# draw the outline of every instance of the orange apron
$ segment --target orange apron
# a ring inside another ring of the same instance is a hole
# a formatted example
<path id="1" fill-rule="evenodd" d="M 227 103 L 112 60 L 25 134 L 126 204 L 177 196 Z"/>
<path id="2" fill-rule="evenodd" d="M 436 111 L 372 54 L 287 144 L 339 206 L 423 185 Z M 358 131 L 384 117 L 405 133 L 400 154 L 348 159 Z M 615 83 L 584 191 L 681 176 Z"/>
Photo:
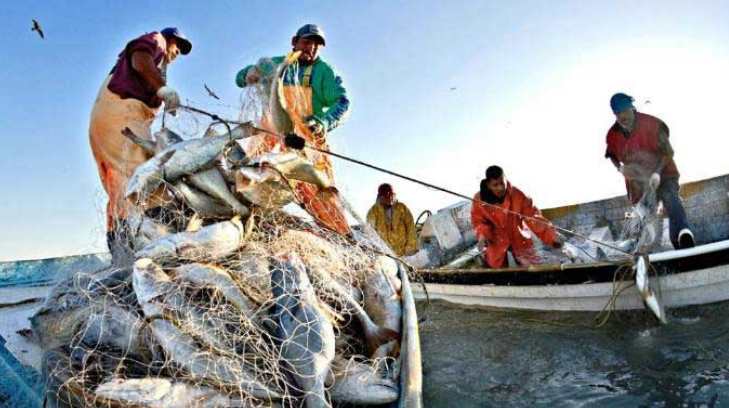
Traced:
<path id="1" fill-rule="evenodd" d="M 126 184 L 136 168 L 149 158 L 145 151 L 122 134 L 121 130 L 128 126 L 139 137 L 152 140 L 150 128 L 158 109 L 149 108 L 145 103 L 132 98 L 124 99 L 108 90 L 107 86 L 111 76 L 103 82 L 92 110 L 89 131 L 89 139 L 92 152 L 96 161 L 101 182 L 109 198 L 106 217 L 107 231 L 113 231 L 117 220 L 125 220 L 130 206 L 125 199 Z"/>
<path id="2" fill-rule="evenodd" d="M 304 182 L 291 180 L 297 200 L 303 205 L 305 210 L 319 223 L 328 228 L 343 234 L 349 234 L 351 231 L 345 217 L 343 207 L 335 190 L 321 189 L 314 185 Z M 313 115 L 312 98 L 312 89 L 310 85 L 312 66 L 310 65 L 305 68 L 304 77 L 301 85 L 281 85 L 279 97 L 282 105 L 292 123 L 294 132 L 305 139 L 307 143 L 320 149 L 328 150 L 325 136 L 316 136 L 311 132 L 306 124 L 306 119 Z M 327 176 L 330 185 L 334 184 L 334 177 L 332 165 L 328 156 L 310 149 L 304 149 L 300 153 L 313 163 L 315 168 Z"/>

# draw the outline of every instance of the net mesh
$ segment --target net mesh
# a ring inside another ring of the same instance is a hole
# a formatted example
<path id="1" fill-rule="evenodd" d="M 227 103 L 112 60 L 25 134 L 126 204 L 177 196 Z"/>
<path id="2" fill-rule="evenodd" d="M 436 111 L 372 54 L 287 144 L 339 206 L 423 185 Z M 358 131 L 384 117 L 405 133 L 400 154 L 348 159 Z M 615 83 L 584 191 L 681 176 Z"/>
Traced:
<path id="1" fill-rule="evenodd" d="M 288 200 L 300 205 L 285 174 L 275 171 L 255 181 L 236 173 L 251 169 L 262 172 L 257 159 L 267 153 L 277 153 L 282 147 L 270 148 L 270 134 L 253 132 L 239 144 L 249 156 L 243 166 L 217 154 L 214 165 L 201 167 L 198 172 L 214 172 L 203 186 L 190 175 L 171 181 L 161 172 L 154 201 L 148 197 L 132 206 L 132 215 L 116 229 L 114 266 L 94 273 L 80 273 L 56 287 L 33 322 L 45 351 L 43 364 L 48 400 L 57 406 L 303 406 L 328 406 L 332 404 L 391 402 L 397 398 L 398 348 L 382 353 L 381 345 L 398 342 L 399 325 L 391 326 L 392 314 L 400 313 L 398 291 L 382 292 L 382 286 L 370 284 L 385 277 L 389 288 L 399 288 L 397 273 L 386 273 L 380 240 L 370 232 L 357 230 L 345 237 L 314 221 L 282 210 L 281 194 L 289 190 Z M 275 76 L 243 91 L 238 120 L 264 127 L 276 122 L 275 101 L 278 83 Z M 165 126 L 187 139 L 226 133 L 228 126 L 212 125 L 197 116 L 182 110 L 176 117 L 164 116 Z M 239 188 L 242 179 L 255 195 L 241 194 Z M 236 211 L 233 199 L 249 211 Z"/>

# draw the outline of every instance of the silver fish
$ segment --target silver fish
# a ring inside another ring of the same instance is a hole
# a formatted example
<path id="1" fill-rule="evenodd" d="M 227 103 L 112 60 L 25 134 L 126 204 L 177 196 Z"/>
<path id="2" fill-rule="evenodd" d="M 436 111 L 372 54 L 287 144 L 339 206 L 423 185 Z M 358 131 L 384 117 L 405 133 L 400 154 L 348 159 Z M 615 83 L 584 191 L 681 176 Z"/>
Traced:
<path id="1" fill-rule="evenodd" d="M 134 291 L 138 302 L 147 318 L 162 317 L 164 311 L 161 302 L 164 296 L 171 292 L 174 288 L 171 278 L 163 271 L 161 267 L 148 258 L 143 258 L 136 261 L 133 266 L 132 281 Z"/>
<path id="2" fill-rule="evenodd" d="M 333 401 L 347 404 L 372 405 L 387 404 L 397 400 L 399 396 L 399 388 L 397 383 L 389 378 L 382 377 L 373 366 L 355 361 L 354 359 L 346 360 L 336 357 L 332 364 L 332 370 L 334 374 L 334 382 L 329 391 Z"/>
<path id="3" fill-rule="evenodd" d="M 170 360 L 184 369 L 195 379 L 209 381 L 224 387 L 239 389 L 257 398 L 267 400 L 281 399 L 281 392 L 276 386 L 268 386 L 256 379 L 254 374 L 245 365 L 244 361 L 236 358 L 215 355 L 209 352 L 202 351 L 195 343 L 192 337 L 185 334 L 169 321 L 161 319 L 155 319 L 149 324 L 154 336 Z"/>
<path id="4" fill-rule="evenodd" d="M 188 176 L 187 179 L 191 185 L 213 197 L 223 202 L 232 208 L 234 213 L 242 216 L 246 216 L 250 213 L 249 209 L 240 202 L 229 190 L 225 180 L 220 172 L 217 168 L 211 168 Z"/>
<path id="5" fill-rule="evenodd" d="M 244 407 L 248 406 L 247 402 L 232 399 L 216 390 L 209 387 L 194 385 L 182 382 L 174 382 L 168 379 L 150 377 L 141 379 L 115 379 L 99 385 L 94 392 L 101 402 L 105 400 L 115 401 L 121 404 L 147 408 L 187 407 L 192 406 L 202 408 L 233 407 Z"/>
<path id="6" fill-rule="evenodd" d="M 636 274 L 635 281 L 636 279 L 636 286 L 642 297 L 646 306 L 656 317 L 661 323 L 667 323 L 666 316 L 663 308 L 650 285 L 647 268 L 646 257 L 640 255 L 634 267 Z"/>
<path id="7" fill-rule="evenodd" d="M 189 186 L 184 181 L 179 181 L 174 184 L 173 192 L 193 210 L 197 214 L 203 218 L 229 218 L 234 215 L 232 208 L 202 192 Z"/>
<path id="8" fill-rule="evenodd" d="M 381 256 L 376 259 L 374 271 L 367 276 L 364 286 L 365 304 L 365 309 L 376 324 L 389 329 L 400 335 L 402 326 L 401 282 L 397 276 L 398 270 L 397 262 L 388 257 Z M 375 350 L 372 356 L 376 358 L 396 354 L 399 350 L 399 342 L 390 342 Z"/>
<path id="9" fill-rule="evenodd" d="M 181 304 L 174 309 L 177 313 L 180 326 L 182 330 L 192 335 L 202 343 L 200 344 L 207 345 L 209 349 L 220 350 L 234 350 L 234 348 L 223 339 L 219 338 L 216 333 L 225 333 L 224 324 L 213 319 L 205 318 L 203 312 L 188 304 Z"/>
<path id="10" fill-rule="evenodd" d="M 271 283 L 274 302 L 272 316 L 277 325 L 276 335 L 281 342 L 281 355 L 291 368 L 294 379 L 303 392 L 307 408 L 326 407 L 330 406 L 325 393 L 325 382 L 330 364 L 334 357 L 335 349 L 335 338 L 333 328 L 320 306 L 303 264 L 296 255 L 291 255 L 286 259 L 276 259 L 272 266 Z"/>
<path id="11" fill-rule="evenodd" d="M 112 304 L 97 304 L 94 312 L 90 314 L 81 332 L 81 340 L 86 346 L 96 347 L 102 345 L 111 346 L 122 351 L 123 354 L 150 355 L 147 345 L 147 336 L 146 325 L 141 317 L 126 309 Z"/>
<path id="12" fill-rule="evenodd" d="M 163 128 L 154 134 L 155 141 L 154 142 L 150 140 L 142 138 L 133 133 L 130 128 L 126 127 L 122 130 L 122 134 L 143 149 L 148 154 L 152 156 L 173 144 L 182 142 L 184 139 L 174 132 L 166 128 Z"/>
<path id="13" fill-rule="evenodd" d="M 231 303 L 247 316 L 252 317 L 257 309 L 257 306 L 246 296 L 241 291 L 231 277 L 229 273 L 222 269 L 214 266 L 196 263 L 191 263 L 179 266 L 174 270 L 176 278 L 180 280 L 198 285 L 212 287 L 218 291 Z"/>
<path id="14" fill-rule="evenodd" d="M 127 219 L 130 233 L 134 249 L 135 248 L 142 248 L 152 241 L 168 235 L 172 232 L 169 226 L 157 222 L 138 211 L 131 211 Z"/>
<path id="15" fill-rule="evenodd" d="M 234 140 L 244 137 L 245 132 L 239 132 L 234 135 L 226 134 L 182 141 L 168 147 L 159 152 L 151 159 L 139 166 L 127 183 L 126 197 L 136 201 L 142 202 L 165 181 L 172 183 L 183 176 L 190 175 L 213 166 L 215 161 L 223 152 L 226 146 Z"/>
<path id="16" fill-rule="evenodd" d="M 155 260 L 178 258 L 178 257 L 200 259 L 219 259 L 232 254 L 240 248 L 244 229 L 238 217 L 235 217 L 229 221 L 220 222 L 203 227 L 199 231 L 189 232 L 180 232 L 163 237 L 150 243 L 135 254 L 136 258 L 151 258 Z"/>
<path id="17" fill-rule="evenodd" d="M 322 267 L 318 265 L 312 265 L 309 269 L 312 279 L 326 292 L 332 293 L 336 299 L 342 302 L 346 309 L 358 319 L 363 329 L 368 350 L 371 354 L 383 344 L 399 339 L 399 328 L 390 328 L 378 325 L 352 295 L 352 291 L 347 288 Z M 308 232 L 289 230 L 283 235 L 283 239 L 306 244 L 301 246 L 301 249 L 315 248 L 323 253 L 326 259 L 332 260 L 341 259 L 342 255 L 334 246 L 327 241 Z"/>

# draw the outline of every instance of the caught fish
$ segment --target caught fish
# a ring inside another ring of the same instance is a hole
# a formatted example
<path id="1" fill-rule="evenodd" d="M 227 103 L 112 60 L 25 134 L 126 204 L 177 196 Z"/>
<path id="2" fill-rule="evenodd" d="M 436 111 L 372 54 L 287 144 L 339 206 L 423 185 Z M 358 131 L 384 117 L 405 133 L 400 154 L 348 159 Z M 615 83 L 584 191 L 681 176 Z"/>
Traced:
<path id="1" fill-rule="evenodd" d="M 309 269 L 312 279 L 325 291 L 333 294 L 335 299 L 339 300 L 349 312 L 358 319 L 362 327 L 368 350 L 371 354 L 383 344 L 399 339 L 399 331 L 378 325 L 354 297 L 351 290 L 334 278 L 323 266 L 312 262 Z M 283 241 L 296 242 L 299 251 L 303 254 L 309 254 L 317 250 L 329 262 L 334 262 L 343 256 L 336 248 L 327 241 L 308 232 L 289 230 L 281 236 Z M 336 267 L 345 268 L 343 263 Z"/>
<path id="2" fill-rule="evenodd" d="M 150 258 L 155 260 L 166 259 L 173 259 L 178 257 L 200 259 L 219 259 L 232 254 L 240 248 L 244 229 L 238 217 L 235 217 L 229 221 L 220 222 L 206 226 L 195 232 L 180 232 L 163 237 L 152 242 L 134 254 L 138 258 Z"/>
<path id="3" fill-rule="evenodd" d="M 196 263 L 191 263 L 180 266 L 175 269 L 175 277 L 180 280 L 198 285 L 211 287 L 223 295 L 228 301 L 239 309 L 245 315 L 251 317 L 255 314 L 257 307 L 248 297 L 243 294 L 231 277 L 229 273 L 222 269 L 214 266 Z"/>
<path id="4" fill-rule="evenodd" d="M 250 213 L 249 209 L 240 202 L 229 190 L 225 180 L 220 172 L 217 168 L 212 168 L 191 175 L 187 177 L 188 182 L 194 187 L 223 202 L 227 205 L 232 208 L 234 213 L 242 216 L 246 216 Z"/>
<path id="5" fill-rule="evenodd" d="M 179 181 L 174 184 L 173 193 L 179 197 L 183 201 L 197 214 L 203 218 L 214 218 L 218 219 L 225 218 L 230 218 L 234 215 L 232 208 L 202 192 L 189 186 L 184 181 Z"/>
<path id="6" fill-rule="evenodd" d="M 363 405 L 374 405 L 387 404 L 396 401 L 399 397 L 399 388 L 397 383 L 389 378 L 382 377 L 377 371 L 375 367 L 351 359 L 347 361 L 337 357 L 332 364 L 332 370 L 334 374 L 334 382 L 329 391 L 333 401 L 340 403 Z"/>
<path id="7" fill-rule="evenodd" d="M 335 338 L 333 328 L 320 306 L 303 264 L 296 255 L 291 255 L 286 259 L 276 259 L 272 266 L 271 283 L 274 301 L 272 317 L 276 323 L 276 336 L 281 342 L 281 356 L 291 368 L 294 379 L 303 392 L 307 408 L 326 407 L 330 406 L 325 393 L 325 380 L 335 352 Z"/>
<path id="8" fill-rule="evenodd" d="M 259 162 L 268 165 L 272 167 L 282 174 L 285 178 L 302 181 L 313 184 L 322 189 L 331 188 L 331 181 L 327 175 L 316 169 L 314 165 L 309 160 L 294 152 L 286 152 L 284 153 L 270 153 L 263 155 L 259 158 Z"/>
<path id="9" fill-rule="evenodd" d="M 193 379 L 202 380 L 214 383 L 226 388 L 231 388 L 242 391 L 256 398 L 267 400 L 278 400 L 282 398 L 280 389 L 274 386 L 269 386 L 259 381 L 242 360 L 225 356 L 219 356 L 201 350 L 195 343 L 194 339 L 190 336 L 185 334 L 169 321 L 161 319 L 155 319 L 149 324 L 154 336 L 170 360 L 188 372 Z"/>
<path id="10" fill-rule="evenodd" d="M 667 323 L 665 313 L 655 294 L 650 285 L 647 268 L 646 257 L 640 255 L 634 267 L 636 272 L 636 285 L 646 306 L 656 317 L 661 323 Z"/>
<path id="11" fill-rule="evenodd" d="M 368 275 L 364 287 L 365 309 L 376 324 L 393 331 L 399 335 L 402 328 L 402 306 L 400 293 L 401 283 L 398 277 L 398 265 L 392 258 L 381 256 L 376 259 L 374 273 Z M 399 342 L 391 342 L 374 351 L 373 357 L 384 357 L 395 354 L 399 351 Z"/>
<path id="12" fill-rule="evenodd" d="M 132 280 L 133 288 L 137 298 L 138 302 L 147 318 L 162 317 L 164 311 L 161 302 L 163 297 L 172 291 L 174 288 L 171 278 L 163 271 L 161 267 L 148 258 L 143 258 L 136 261 L 133 267 Z"/>
<path id="13" fill-rule="evenodd" d="M 133 248 L 142 248 L 151 242 L 164 236 L 168 235 L 172 232 L 169 226 L 157 222 L 146 216 L 141 211 L 131 211 L 127 219 L 127 224 L 129 228 L 129 232 L 133 246 Z"/>
<path id="14" fill-rule="evenodd" d="M 133 133 L 132 129 L 126 127 L 122 130 L 122 134 L 144 150 L 148 155 L 152 156 L 164 149 L 172 145 L 183 141 L 184 139 L 174 132 L 167 128 L 163 128 L 154 134 L 155 141 L 142 138 Z"/>
<path id="15" fill-rule="evenodd" d="M 172 145 L 160 151 L 151 159 L 137 167 L 127 184 L 126 197 L 138 202 L 143 202 L 165 181 L 172 183 L 186 175 L 190 175 L 213 166 L 215 161 L 220 157 L 226 147 L 237 138 L 243 138 L 246 132 L 239 132 L 234 135 L 226 134 L 182 141 Z"/>
<path id="16" fill-rule="evenodd" d="M 234 172 L 235 182 L 235 190 L 247 200 L 259 206 L 267 209 L 276 208 L 280 208 L 292 202 L 295 198 L 292 189 L 273 169 L 267 168 L 249 168 L 243 167 Z"/>
<path id="17" fill-rule="evenodd" d="M 89 347 L 110 346 L 120 350 L 123 354 L 144 355 L 150 355 L 147 345 L 147 335 L 146 326 L 141 317 L 126 309 L 112 304 L 97 304 L 94 311 L 89 315 L 85 325 L 82 329 L 80 334 L 82 343 Z"/>
<path id="18" fill-rule="evenodd" d="M 215 350 L 234 350 L 234 348 L 223 339 L 219 338 L 215 333 L 226 333 L 223 323 L 210 318 L 206 318 L 203 312 L 188 304 L 181 304 L 175 308 L 181 329 L 194 337 L 209 348 Z"/>
<path id="19" fill-rule="evenodd" d="M 248 402 L 234 400 L 214 389 L 209 387 L 194 385 L 182 382 L 175 382 L 162 378 L 124 379 L 118 378 L 99 385 L 94 392 L 95 396 L 102 402 L 114 401 L 121 404 L 147 408 L 187 407 L 192 406 L 202 408 L 233 407 L 248 407 Z"/>

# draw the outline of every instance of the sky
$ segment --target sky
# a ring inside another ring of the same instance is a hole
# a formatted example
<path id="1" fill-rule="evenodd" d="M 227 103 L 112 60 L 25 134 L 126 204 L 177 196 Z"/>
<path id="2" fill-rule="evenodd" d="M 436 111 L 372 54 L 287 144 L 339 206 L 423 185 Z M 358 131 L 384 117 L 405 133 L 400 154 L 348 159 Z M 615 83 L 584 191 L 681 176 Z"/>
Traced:
<path id="1" fill-rule="evenodd" d="M 329 135 L 331 150 L 472 196 L 487 166 L 499 163 L 512 183 L 531 196 L 541 209 L 625 194 L 621 177 L 603 156 L 605 133 L 614 121 L 608 100 L 615 91 L 635 96 L 637 110 L 660 117 L 669 125 L 682 183 L 729 173 L 726 114 L 729 80 L 729 1 L 430 1 L 224 1 L 175 1 L 44 1 L 0 2 L 0 44 L 4 53 L 0 65 L 0 238 L 0 261 L 71 255 L 105 250 L 104 223 L 105 197 L 88 144 L 89 116 L 98 88 L 126 43 L 143 33 L 177 25 L 193 42 L 192 54 L 180 58 L 168 69 L 168 82 L 190 104 L 220 113 L 235 114 L 243 95 L 234 83 L 236 71 L 264 56 L 282 55 L 290 50 L 290 37 L 305 23 L 319 23 L 328 37 L 320 56 L 339 70 L 352 103 L 348 120 Z M 433 211 L 457 202 L 457 198 L 333 158 L 338 188 L 362 215 L 373 204 L 379 183 L 392 182 L 399 200 L 409 206 L 415 217 L 426 208 Z M 47 37 L 43 41 L 30 29 L 32 17 L 40 21 Z M 223 99 L 219 103 L 205 94 L 204 82 Z"/>

